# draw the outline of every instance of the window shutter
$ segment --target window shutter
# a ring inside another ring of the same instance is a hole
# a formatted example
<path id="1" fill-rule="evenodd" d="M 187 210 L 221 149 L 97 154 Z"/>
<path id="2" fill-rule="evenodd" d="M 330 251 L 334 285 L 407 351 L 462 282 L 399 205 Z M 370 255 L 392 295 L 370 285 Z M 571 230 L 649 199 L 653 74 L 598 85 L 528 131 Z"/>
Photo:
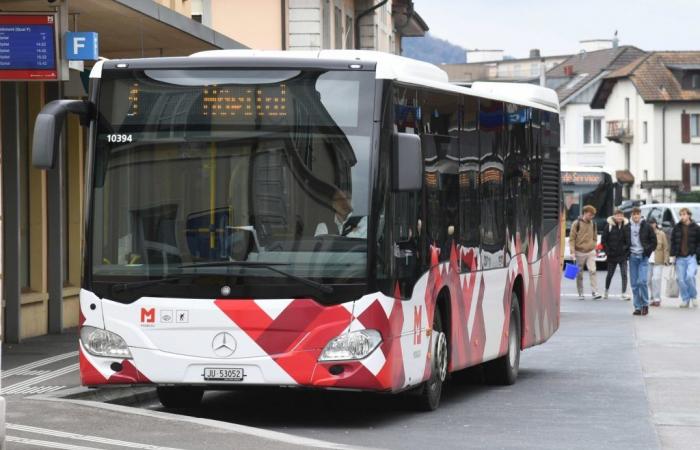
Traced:
<path id="1" fill-rule="evenodd" d="M 682 164 L 682 178 L 683 188 L 685 192 L 690 192 L 691 188 L 690 183 L 690 178 L 691 164 L 683 161 Z"/>
<path id="2" fill-rule="evenodd" d="M 682 143 L 690 143 L 690 115 L 684 112 L 681 115 L 681 139 Z"/>

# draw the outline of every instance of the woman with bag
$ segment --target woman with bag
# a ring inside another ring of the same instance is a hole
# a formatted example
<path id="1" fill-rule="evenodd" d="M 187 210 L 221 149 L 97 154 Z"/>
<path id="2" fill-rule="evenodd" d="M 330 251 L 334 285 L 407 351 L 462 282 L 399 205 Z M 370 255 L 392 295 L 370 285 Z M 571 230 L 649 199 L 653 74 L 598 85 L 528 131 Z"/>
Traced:
<path id="1" fill-rule="evenodd" d="M 650 259 L 649 284 L 651 291 L 651 306 L 660 306 L 661 302 L 661 287 L 663 270 L 664 266 L 669 264 L 670 256 L 670 251 L 665 232 L 658 228 L 655 218 L 649 218 L 648 223 L 656 233 L 657 243 L 656 248 Z"/>

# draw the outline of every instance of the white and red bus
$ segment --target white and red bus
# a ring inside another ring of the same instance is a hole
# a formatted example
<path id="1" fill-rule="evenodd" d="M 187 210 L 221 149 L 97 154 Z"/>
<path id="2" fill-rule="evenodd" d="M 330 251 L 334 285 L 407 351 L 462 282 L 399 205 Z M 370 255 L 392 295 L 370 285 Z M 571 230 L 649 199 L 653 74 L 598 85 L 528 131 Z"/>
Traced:
<path id="1" fill-rule="evenodd" d="M 488 381 L 510 385 L 517 378 L 520 350 L 546 341 L 559 326 L 560 248 L 560 211 L 558 99 L 553 91 L 532 85 L 474 83 L 470 88 L 448 84 L 446 73 L 433 65 L 383 53 L 350 51 L 268 52 L 209 51 L 188 57 L 101 61 L 92 69 L 89 101 L 62 100 L 48 104 L 37 118 L 34 143 L 34 165 L 51 168 L 65 114 L 79 113 L 89 129 L 84 275 L 80 297 L 80 371 L 83 385 L 154 384 L 165 407 L 196 405 L 205 391 L 259 385 L 360 390 L 396 393 L 411 390 L 420 409 L 436 409 L 447 374 L 482 363 Z"/>

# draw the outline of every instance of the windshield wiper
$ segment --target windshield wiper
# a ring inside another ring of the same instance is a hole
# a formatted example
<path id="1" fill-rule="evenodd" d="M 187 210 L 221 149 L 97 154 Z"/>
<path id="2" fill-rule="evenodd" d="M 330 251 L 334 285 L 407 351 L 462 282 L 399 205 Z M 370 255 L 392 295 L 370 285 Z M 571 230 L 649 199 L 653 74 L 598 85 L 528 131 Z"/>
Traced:
<path id="1" fill-rule="evenodd" d="M 220 267 L 233 266 L 241 267 L 264 268 L 306 285 L 314 288 L 325 294 L 333 294 L 333 287 L 305 278 L 294 275 L 276 268 L 273 266 L 283 266 L 290 265 L 287 263 L 268 263 L 252 261 L 215 261 L 213 262 L 205 262 L 182 265 L 178 268 Z"/>
<path id="2" fill-rule="evenodd" d="M 155 285 L 165 282 L 169 282 L 183 280 L 181 279 L 192 278 L 189 276 L 175 276 L 171 277 L 165 277 L 157 279 L 140 281 L 134 282 L 120 283 L 112 285 L 112 291 L 116 293 L 128 291 L 134 289 Z"/>

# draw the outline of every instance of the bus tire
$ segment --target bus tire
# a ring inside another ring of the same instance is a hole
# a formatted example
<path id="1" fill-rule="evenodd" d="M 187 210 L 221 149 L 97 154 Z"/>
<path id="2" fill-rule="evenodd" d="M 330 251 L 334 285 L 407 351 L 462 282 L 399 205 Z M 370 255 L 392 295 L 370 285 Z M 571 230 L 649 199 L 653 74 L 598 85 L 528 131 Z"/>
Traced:
<path id="1" fill-rule="evenodd" d="M 204 390 L 200 388 L 184 386 L 158 386 L 156 390 L 158 398 L 161 404 L 166 408 L 178 409 L 183 408 L 191 408 L 200 406 Z"/>
<path id="2" fill-rule="evenodd" d="M 439 306 L 436 306 L 434 314 L 432 334 L 433 338 L 433 347 L 431 350 L 431 362 L 432 364 L 430 378 L 421 385 L 416 392 L 415 403 L 416 408 L 420 411 L 433 411 L 438 408 L 440 401 L 443 385 L 447 376 L 448 364 L 448 345 L 447 336 L 442 325 L 442 318 Z"/>
<path id="3" fill-rule="evenodd" d="M 518 376 L 520 355 L 521 331 L 521 321 L 519 303 L 517 294 L 513 291 L 511 299 L 510 321 L 508 343 L 508 350 L 505 355 L 494 360 L 484 363 L 484 376 L 486 383 L 496 385 L 510 385 L 514 384 Z"/>

